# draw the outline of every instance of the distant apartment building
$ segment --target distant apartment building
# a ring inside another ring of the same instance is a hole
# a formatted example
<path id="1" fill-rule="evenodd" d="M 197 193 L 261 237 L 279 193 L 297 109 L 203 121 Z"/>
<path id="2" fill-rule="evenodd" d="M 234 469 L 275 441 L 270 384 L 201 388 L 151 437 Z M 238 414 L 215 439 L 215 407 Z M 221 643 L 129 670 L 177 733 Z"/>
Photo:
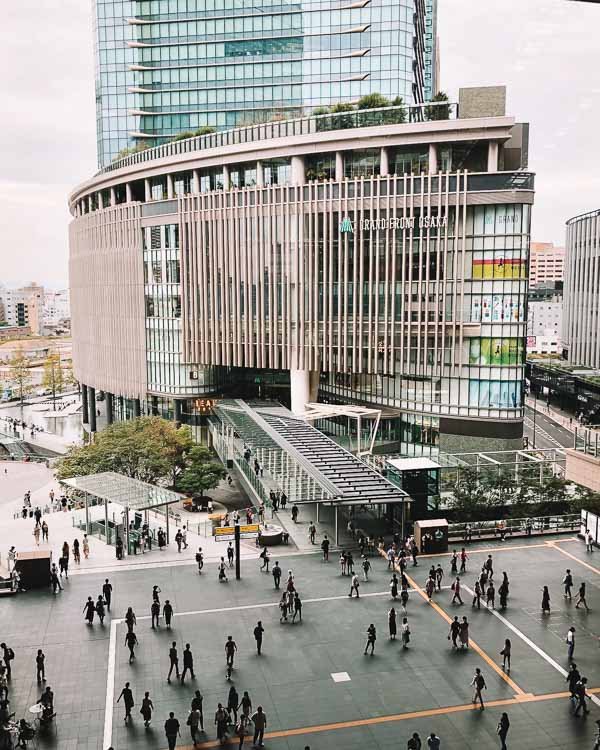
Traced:
<path id="1" fill-rule="evenodd" d="M 42 331 L 44 298 L 45 292 L 44 287 L 33 282 L 26 286 L 12 289 L 0 286 L 0 323 L 10 326 L 22 327 L 28 326 L 33 334 L 39 335 Z"/>
<path id="2" fill-rule="evenodd" d="M 540 286 L 530 289 L 528 299 L 527 354 L 560 354 L 562 350 L 561 336 L 562 330 L 563 304 L 562 282 L 554 282 L 554 284 L 546 286 Z"/>
<path id="3" fill-rule="evenodd" d="M 529 274 L 530 287 L 539 286 L 547 286 L 557 282 L 562 282 L 564 277 L 564 271 L 565 249 L 562 247 L 555 247 L 553 243 L 532 242 L 530 249 L 530 276 Z"/>
<path id="4" fill-rule="evenodd" d="M 45 294 L 43 313 L 43 325 L 46 332 L 60 328 L 66 329 L 70 328 L 70 300 L 69 289 L 56 290 L 47 290 Z"/>

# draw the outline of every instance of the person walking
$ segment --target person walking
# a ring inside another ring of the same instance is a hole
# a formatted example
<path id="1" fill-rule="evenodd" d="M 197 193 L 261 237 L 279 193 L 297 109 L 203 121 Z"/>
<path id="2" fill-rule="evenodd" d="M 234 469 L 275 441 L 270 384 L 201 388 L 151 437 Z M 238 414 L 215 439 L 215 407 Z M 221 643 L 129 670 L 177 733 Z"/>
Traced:
<path id="1" fill-rule="evenodd" d="M 183 669 L 181 673 L 181 683 L 183 686 L 185 677 L 188 671 L 189 671 L 192 679 L 195 679 L 195 676 L 193 666 L 193 655 L 191 651 L 191 647 L 189 643 L 186 643 L 185 648 L 183 652 Z"/>
<path id="2" fill-rule="evenodd" d="M 227 579 L 224 557 L 221 557 L 218 567 L 218 578 L 219 582 L 228 582 L 228 577 Z"/>
<path id="3" fill-rule="evenodd" d="M 406 650 L 410 641 L 410 635 L 411 633 L 407 617 L 403 617 L 401 629 L 401 638 L 402 642 L 403 650 Z"/>
<path id="4" fill-rule="evenodd" d="M 152 591 L 152 598 L 153 602 L 158 602 L 156 603 L 160 604 L 160 596 L 161 590 L 159 586 L 158 585 L 154 585 Z"/>
<path id="5" fill-rule="evenodd" d="M 460 624 L 459 636 L 461 647 L 461 649 L 469 649 L 469 624 L 466 616 L 463 616 L 462 621 Z"/>
<path id="6" fill-rule="evenodd" d="M 14 650 L 10 647 L 8 647 L 6 642 L 0 643 L 0 648 L 2 651 L 2 657 L 4 665 L 6 679 L 10 680 L 12 675 L 11 662 L 14 660 L 15 656 Z"/>
<path id="7" fill-rule="evenodd" d="M 294 593 L 293 610 L 292 623 L 294 623 L 297 615 L 300 621 L 302 621 L 302 602 L 299 595 L 297 591 Z"/>
<path id="8" fill-rule="evenodd" d="M 346 565 L 347 561 L 346 554 L 345 550 L 342 550 L 340 554 L 339 561 L 340 568 L 342 577 L 346 575 Z"/>
<path id="9" fill-rule="evenodd" d="M 237 710 L 239 702 L 239 697 L 237 692 L 234 686 L 232 685 L 229 690 L 227 706 L 227 711 L 229 715 L 229 720 L 231 723 L 231 717 L 233 713 L 233 724 L 237 723 Z"/>
<path id="10" fill-rule="evenodd" d="M 503 658 L 502 669 L 510 673 L 511 663 L 511 651 L 512 647 L 510 639 L 507 638 L 503 648 L 500 652 L 500 654 Z"/>
<path id="11" fill-rule="evenodd" d="M 497 728 L 497 733 L 501 742 L 501 750 L 507 750 L 506 740 L 507 736 L 510 726 L 510 722 L 507 713 L 503 712 L 499 721 Z"/>
<path id="12" fill-rule="evenodd" d="M 108 578 L 106 578 L 104 583 L 102 587 L 102 595 L 104 600 L 106 604 L 107 611 L 111 612 L 110 611 L 111 606 L 112 596 L 113 587 Z"/>
<path id="13" fill-rule="evenodd" d="M 225 743 L 227 737 L 228 719 L 228 715 L 226 710 L 221 703 L 218 703 L 214 718 L 214 724 L 216 725 L 217 739 L 221 744 Z"/>
<path id="14" fill-rule="evenodd" d="M 56 594 L 58 590 L 63 590 L 59 577 L 57 573 L 56 565 L 53 563 L 51 570 L 50 577 L 50 581 L 52 588 L 52 593 Z"/>
<path id="15" fill-rule="evenodd" d="M 232 668 L 233 668 L 235 652 L 237 651 L 237 645 L 230 634 L 227 638 L 224 649 L 226 654 L 226 664 Z"/>
<path id="16" fill-rule="evenodd" d="M 366 583 L 369 579 L 369 573 L 371 569 L 371 564 L 369 560 L 363 554 L 361 565 L 363 573 L 363 578 Z"/>
<path id="17" fill-rule="evenodd" d="M 84 559 L 89 559 L 89 541 L 87 535 L 88 534 L 84 534 L 82 542 L 82 550 L 83 548 Z"/>
<path id="18" fill-rule="evenodd" d="M 150 698 L 150 693 L 145 691 L 144 697 L 142 701 L 140 712 L 144 720 L 144 726 L 147 728 L 150 724 L 152 716 L 152 712 L 154 708 L 152 700 Z"/>
<path id="19" fill-rule="evenodd" d="M 259 705 L 256 712 L 252 715 L 251 720 L 254 726 L 254 730 L 253 745 L 256 747 L 264 747 L 263 739 L 265 730 L 267 725 L 267 717 L 263 710 L 262 706 Z"/>
<path id="20" fill-rule="evenodd" d="M 585 716 L 590 712 L 586 705 L 585 700 L 589 697 L 587 693 L 587 678 L 582 676 L 575 686 L 575 692 L 576 706 L 574 712 L 574 716 L 578 716 L 582 708 Z"/>
<path id="21" fill-rule="evenodd" d="M 201 576 L 204 563 L 202 548 L 200 547 L 197 552 L 195 556 L 195 558 L 198 568 L 198 572 Z"/>
<path id="22" fill-rule="evenodd" d="M 49 540 L 49 528 L 47 523 L 44 519 L 41 525 L 42 537 L 42 541 L 48 542 Z"/>
<path id="23" fill-rule="evenodd" d="M 39 525 L 36 524 L 34 528 L 33 533 L 37 547 L 40 543 L 40 529 Z"/>
<path id="24" fill-rule="evenodd" d="M 444 575 L 444 571 L 441 565 L 442 564 L 438 564 L 435 571 L 435 574 L 437 586 L 437 590 L 439 591 L 441 590 L 442 582 Z"/>
<path id="25" fill-rule="evenodd" d="M 164 604 L 162 612 L 165 622 L 166 628 L 171 630 L 171 623 L 174 611 L 172 605 L 170 604 L 170 600 L 166 599 Z"/>
<path id="26" fill-rule="evenodd" d="M 177 550 L 180 554 L 182 550 L 182 534 L 180 529 L 179 528 L 175 536 L 175 541 L 177 546 Z"/>
<path id="27" fill-rule="evenodd" d="M 174 712 L 170 712 L 169 717 L 165 722 L 164 729 L 168 745 L 168 750 L 175 750 L 177 739 L 180 735 L 180 723 L 175 717 Z"/>
<path id="28" fill-rule="evenodd" d="M 398 589 L 399 581 L 396 574 L 394 572 L 390 581 L 390 591 L 392 599 L 396 600 L 398 596 Z"/>
<path id="29" fill-rule="evenodd" d="M 591 530 L 587 529 L 584 536 L 585 540 L 586 550 L 589 554 L 593 552 L 593 536 L 590 531 Z"/>
<path id="30" fill-rule="evenodd" d="M 130 688 L 130 683 L 126 682 L 117 700 L 117 704 L 121 699 L 122 697 L 124 705 L 125 710 L 125 714 L 124 721 L 127 722 L 131 717 L 131 711 L 134 706 L 134 702 L 132 690 Z"/>
<path id="31" fill-rule="evenodd" d="M 495 609 L 495 588 L 492 582 L 490 582 L 487 588 L 486 593 L 486 605 L 488 608 Z"/>
<path id="32" fill-rule="evenodd" d="M 321 547 L 323 554 L 323 562 L 329 562 L 329 551 L 330 543 L 326 533 L 321 543 Z"/>
<path id="33" fill-rule="evenodd" d="M 474 590 L 473 588 L 474 593 L 473 597 L 472 608 L 480 609 L 480 605 L 482 592 L 480 583 L 478 578 L 474 584 Z"/>
<path id="34" fill-rule="evenodd" d="M 457 575 L 458 571 L 458 554 L 456 550 L 453 550 L 453 552 L 451 558 L 451 574 Z"/>
<path id="35" fill-rule="evenodd" d="M 367 629 L 367 639 L 364 651 L 365 656 L 366 655 L 370 646 L 372 656 L 374 654 L 374 650 L 376 638 L 376 630 L 375 626 L 372 622 Z"/>
<path id="36" fill-rule="evenodd" d="M 458 645 L 457 640 L 460 634 L 460 623 L 458 617 L 456 615 L 451 623 L 448 636 L 448 640 L 451 640 L 453 649 L 457 649 Z"/>
<path id="37" fill-rule="evenodd" d="M 102 595 L 99 595 L 95 605 L 95 609 L 100 621 L 100 622 L 103 627 L 106 612 L 105 609 L 105 602 L 102 597 Z"/>
<path id="38" fill-rule="evenodd" d="M 91 596 L 89 596 L 85 604 L 83 609 L 83 613 L 85 613 L 85 619 L 89 625 L 92 625 L 93 623 L 95 611 L 95 605 L 93 600 Z"/>
<path id="39" fill-rule="evenodd" d="M 316 531 L 316 527 L 312 521 L 311 521 L 309 526 L 308 533 L 310 542 L 313 546 L 315 543 Z"/>
<path id="40" fill-rule="evenodd" d="M 570 693 L 570 698 L 574 704 L 576 697 L 576 686 L 579 681 L 582 678 L 575 662 L 571 662 L 565 680 L 568 684 L 568 688 Z"/>
<path id="41" fill-rule="evenodd" d="M 468 558 L 465 547 L 461 547 L 460 559 L 461 563 L 460 568 L 460 573 L 462 574 L 466 572 L 466 565 Z"/>
<path id="42" fill-rule="evenodd" d="M 265 546 L 259 556 L 262 560 L 262 564 L 260 568 L 261 571 L 269 572 L 269 567 L 270 557 L 267 546 Z"/>
<path id="43" fill-rule="evenodd" d="M 569 599 L 570 602 L 572 599 L 572 595 L 571 591 L 573 586 L 573 578 L 570 569 L 566 569 L 566 572 L 562 582 L 564 586 L 564 597 Z"/>
<path id="44" fill-rule="evenodd" d="M 484 567 L 487 573 L 487 574 L 489 581 L 493 581 L 493 559 L 491 554 L 489 554 L 484 564 Z"/>
<path id="45" fill-rule="evenodd" d="M 129 657 L 129 661 L 130 665 L 135 658 L 135 647 L 138 643 L 138 639 L 133 630 L 126 632 L 125 640 L 125 644 L 128 648 L 130 653 Z"/>
<path id="46" fill-rule="evenodd" d="M 151 605 L 151 628 L 154 629 L 159 627 L 160 608 L 160 604 L 158 600 L 154 600 Z"/>
<path id="47" fill-rule="evenodd" d="M 260 620 L 255 627 L 253 632 L 256 643 L 257 650 L 257 654 L 261 655 L 262 644 L 263 638 L 264 629 Z"/>
<path id="48" fill-rule="evenodd" d="M 248 691 L 244 691 L 242 698 L 238 707 L 239 711 L 241 708 L 241 713 L 244 718 L 246 725 L 250 720 L 250 713 L 252 709 L 252 702 L 250 697 Z"/>
<path id="49" fill-rule="evenodd" d="M 441 745 L 441 741 L 435 732 L 431 732 L 427 740 L 428 750 L 440 750 Z"/>
<path id="50" fill-rule="evenodd" d="M 485 680 L 481 672 L 480 668 L 476 668 L 471 684 L 474 688 L 474 694 L 472 702 L 476 705 L 479 700 L 481 710 L 484 710 L 484 704 L 482 694 L 482 690 L 487 689 L 487 684 L 486 686 Z"/>
<path id="51" fill-rule="evenodd" d="M 284 592 L 279 603 L 280 617 L 280 624 L 285 620 L 287 623 L 288 605 L 287 592 Z"/>
<path id="52" fill-rule="evenodd" d="M 177 647 L 177 641 L 172 641 L 171 649 L 170 647 L 169 652 L 169 656 L 170 666 L 167 678 L 167 681 L 170 685 L 171 679 L 171 675 L 174 669 L 176 674 L 176 679 L 180 679 L 179 667 L 179 663 Z"/>
<path id="53" fill-rule="evenodd" d="M 508 580 L 505 572 L 504 575 L 505 577 L 499 587 L 498 592 L 500 600 L 500 607 L 503 611 L 507 606 L 507 600 L 508 596 L 509 588 Z"/>
<path id="54" fill-rule="evenodd" d="M 409 598 L 409 594 L 407 586 L 403 586 L 400 593 L 400 598 L 402 609 L 403 614 L 406 615 L 407 613 L 407 606 Z"/>
<path id="55" fill-rule="evenodd" d="M 550 612 L 550 597 L 548 587 L 544 585 L 542 592 L 542 600 L 541 605 L 542 613 Z"/>
<path id="56" fill-rule="evenodd" d="M 72 547 L 74 562 L 79 565 L 80 563 L 80 548 L 79 541 L 78 539 L 74 539 Z"/>
<path id="57" fill-rule="evenodd" d="M 582 582 L 578 590 L 577 599 L 576 603 L 575 608 L 579 608 L 582 603 L 587 613 L 589 612 L 589 608 L 586 601 L 586 583 Z"/>
<path id="58" fill-rule="evenodd" d="M 460 594 L 461 590 L 461 586 L 460 577 L 457 576 L 451 587 L 453 594 L 451 604 L 454 604 L 457 600 L 460 605 L 464 605 Z"/>
<path id="59" fill-rule="evenodd" d="M 227 553 L 228 563 L 230 568 L 234 566 L 234 562 L 235 552 L 232 541 L 231 543 L 230 541 L 227 548 Z"/>
<path id="60" fill-rule="evenodd" d="M 272 569 L 272 574 L 274 582 L 275 589 L 278 590 L 280 586 L 280 583 L 282 572 L 281 568 L 278 561 L 276 561 Z"/>
<path id="61" fill-rule="evenodd" d="M 407 746 L 407 750 L 422 750 L 422 742 L 418 733 L 414 732 L 411 737 L 408 741 Z"/>
<path id="62" fill-rule="evenodd" d="M 127 608 L 126 614 L 124 618 L 128 628 L 128 631 L 133 631 L 134 626 L 138 623 L 134 612 L 131 606 Z"/>
<path id="63" fill-rule="evenodd" d="M 395 608 L 392 607 L 388 613 L 388 622 L 389 634 L 390 640 L 395 640 L 397 633 L 397 628 L 396 613 Z"/>
<path id="64" fill-rule="evenodd" d="M 36 664 L 36 676 L 37 682 L 41 682 L 45 681 L 45 661 L 46 657 L 42 650 L 38 648 L 37 653 L 35 660 Z"/>
<path id="65" fill-rule="evenodd" d="M 234 731 L 239 740 L 238 745 L 238 750 L 242 750 L 246 733 L 246 727 L 247 725 L 245 717 L 242 715 L 239 719 L 235 726 Z"/>
<path id="66" fill-rule="evenodd" d="M 196 690 L 193 698 L 191 704 L 191 710 L 198 712 L 199 723 L 201 731 L 204 731 L 203 718 L 203 697 L 199 690 Z"/>
<path id="67" fill-rule="evenodd" d="M 430 575 L 426 582 L 425 586 L 425 590 L 428 600 L 431 601 L 433 594 L 435 590 L 435 579 L 432 577 Z"/>
<path id="68" fill-rule="evenodd" d="M 348 595 L 351 599 L 353 597 L 353 593 L 356 592 L 356 598 L 359 598 L 359 587 L 360 585 L 358 577 L 355 573 L 352 577 L 350 591 Z"/>
<path id="69" fill-rule="evenodd" d="M 196 747 L 198 743 L 198 739 L 200 719 L 200 714 L 198 710 L 192 708 L 188 716 L 186 723 L 190 730 L 190 734 L 194 747 Z"/>
<path id="70" fill-rule="evenodd" d="M 574 653 L 575 647 L 575 634 L 576 630 L 574 626 L 571 626 L 568 631 L 566 637 L 566 641 L 568 654 L 567 655 L 569 661 L 572 661 Z"/>

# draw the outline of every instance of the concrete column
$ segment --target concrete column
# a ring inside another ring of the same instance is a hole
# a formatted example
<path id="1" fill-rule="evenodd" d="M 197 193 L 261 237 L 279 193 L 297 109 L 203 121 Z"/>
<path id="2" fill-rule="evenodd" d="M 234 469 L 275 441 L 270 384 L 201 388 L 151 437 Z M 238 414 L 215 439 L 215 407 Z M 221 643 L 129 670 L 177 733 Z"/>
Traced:
<path id="1" fill-rule="evenodd" d="M 126 194 L 126 203 L 131 203 L 132 201 L 132 194 L 131 185 L 127 182 L 125 186 Z"/>
<path id="2" fill-rule="evenodd" d="M 96 397 L 95 388 L 89 386 L 88 395 L 88 410 L 89 418 L 90 432 L 94 433 L 97 429 L 96 424 Z"/>
<path id="3" fill-rule="evenodd" d="M 224 190 L 228 190 L 230 189 L 229 178 L 229 166 L 227 165 L 223 165 L 223 184 Z"/>
<path id="4" fill-rule="evenodd" d="M 380 152 L 380 176 L 385 176 L 389 175 L 389 153 L 387 147 L 381 147 Z"/>
<path id="5" fill-rule="evenodd" d="M 303 156 L 292 156 L 291 163 L 291 180 L 292 184 L 304 184 L 306 180 L 305 179 L 305 165 Z"/>
<path id="6" fill-rule="evenodd" d="M 174 197 L 174 183 L 173 176 L 169 174 L 167 176 L 167 199 L 173 199 Z"/>
<path id="7" fill-rule="evenodd" d="M 93 209 L 92 198 L 92 197 L 90 194 L 87 199 L 88 203 L 88 212 L 91 213 Z"/>
<path id="8" fill-rule="evenodd" d="M 310 374 L 309 370 L 290 370 L 291 411 L 296 415 L 305 411 L 305 406 L 310 400 Z"/>
<path id="9" fill-rule="evenodd" d="M 174 407 L 174 421 L 177 423 L 181 423 L 182 419 L 182 401 L 175 398 L 173 403 Z"/>
<path id="10" fill-rule="evenodd" d="M 257 161 L 256 165 L 257 183 L 257 187 L 264 187 L 264 174 L 263 165 L 261 161 Z"/>
<path id="11" fill-rule="evenodd" d="M 429 146 L 429 173 L 434 174 L 438 172 L 438 161 L 437 144 L 431 143 Z"/>
<path id="12" fill-rule="evenodd" d="M 88 402 L 88 387 L 82 383 L 81 387 L 82 397 L 82 422 L 85 424 L 89 423 Z"/>
<path id="13" fill-rule="evenodd" d="M 113 186 L 110 189 L 110 205 L 115 207 L 116 203 L 116 190 Z"/>
<path id="14" fill-rule="evenodd" d="M 151 191 L 150 180 L 145 178 L 144 182 L 145 198 L 145 202 L 150 202 L 151 200 Z"/>
<path id="15" fill-rule="evenodd" d="M 499 150 L 499 145 L 497 141 L 489 141 L 488 146 L 488 161 L 487 172 L 498 172 Z"/>
<path id="16" fill-rule="evenodd" d="M 194 171 L 193 169 L 192 186 L 192 192 L 195 193 L 200 193 L 200 179 L 199 170 L 195 169 Z"/>
<path id="17" fill-rule="evenodd" d="M 113 394 L 108 392 L 105 394 L 106 406 L 106 412 L 107 424 L 112 424 L 114 420 L 113 398 Z"/>
<path id="18" fill-rule="evenodd" d="M 338 150 L 335 154 L 335 177 L 336 181 L 342 181 L 344 178 L 344 153 Z"/>
<path id="19" fill-rule="evenodd" d="M 134 418 L 137 418 L 141 416 L 141 406 L 140 399 L 136 397 L 133 401 L 133 406 Z"/>
<path id="20" fill-rule="evenodd" d="M 104 201 L 102 191 L 98 191 L 97 195 L 98 205 L 99 209 L 103 209 L 105 207 L 104 205 Z"/>

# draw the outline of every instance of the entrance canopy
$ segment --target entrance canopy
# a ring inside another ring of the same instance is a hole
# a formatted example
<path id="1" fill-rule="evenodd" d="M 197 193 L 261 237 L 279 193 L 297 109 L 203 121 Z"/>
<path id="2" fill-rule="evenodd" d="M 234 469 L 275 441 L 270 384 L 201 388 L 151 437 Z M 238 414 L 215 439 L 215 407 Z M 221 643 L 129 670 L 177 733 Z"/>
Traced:
<path id="1" fill-rule="evenodd" d="M 183 495 L 168 489 L 131 478 L 116 472 L 104 472 L 61 480 L 61 484 L 105 501 L 118 504 L 128 511 L 143 511 L 176 503 L 184 499 Z"/>

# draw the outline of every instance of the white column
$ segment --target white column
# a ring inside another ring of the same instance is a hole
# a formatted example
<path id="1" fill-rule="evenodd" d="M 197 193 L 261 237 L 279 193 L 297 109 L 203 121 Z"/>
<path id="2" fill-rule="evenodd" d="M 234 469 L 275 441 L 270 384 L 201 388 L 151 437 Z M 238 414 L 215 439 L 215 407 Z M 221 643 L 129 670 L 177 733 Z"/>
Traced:
<path id="1" fill-rule="evenodd" d="M 387 176 L 389 173 L 389 155 L 387 147 L 382 147 L 380 150 L 380 176 Z"/>
<path id="2" fill-rule="evenodd" d="M 92 197 L 90 194 L 87 199 L 88 201 L 88 212 L 91 213 L 93 209 Z"/>
<path id="3" fill-rule="evenodd" d="M 115 207 L 116 203 L 116 191 L 115 187 L 111 187 L 110 190 L 110 205 Z"/>
<path id="4" fill-rule="evenodd" d="M 499 149 L 499 145 L 497 141 L 489 141 L 488 146 L 488 163 L 487 172 L 498 172 Z"/>
<path id="5" fill-rule="evenodd" d="M 438 172 L 438 159 L 437 144 L 433 143 L 429 143 L 429 173 L 434 174 Z"/>
<path id="6" fill-rule="evenodd" d="M 145 202 L 150 202 L 151 200 L 151 191 L 150 180 L 145 178 L 144 182 L 145 198 Z"/>
<path id="7" fill-rule="evenodd" d="M 192 192 L 195 193 L 199 193 L 200 191 L 200 177 L 199 172 L 196 168 L 194 171 L 193 169 L 192 188 Z"/>
<path id="8" fill-rule="evenodd" d="M 296 415 L 305 411 L 305 406 L 310 400 L 310 385 L 309 370 L 290 370 L 291 411 Z"/>
<path id="9" fill-rule="evenodd" d="M 335 154 L 335 177 L 336 181 L 342 181 L 344 178 L 344 153 L 338 150 Z"/>
<path id="10" fill-rule="evenodd" d="M 131 185 L 128 183 L 126 183 L 126 203 L 131 203 L 132 201 L 132 194 Z"/>
<path id="11" fill-rule="evenodd" d="M 292 184 L 304 184 L 305 180 L 305 171 L 304 156 L 292 156 L 291 163 L 291 180 Z"/>
<path id="12" fill-rule="evenodd" d="M 257 185 L 259 187 L 264 187 L 264 174 L 263 165 L 261 161 L 257 161 L 256 165 Z"/>
<path id="13" fill-rule="evenodd" d="M 223 188 L 224 190 L 228 190 L 230 189 L 229 172 L 229 166 L 227 165 L 223 165 Z"/>
<path id="14" fill-rule="evenodd" d="M 104 208 L 104 203 L 102 191 L 98 191 L 97 196 L 99 210 Z"/>
<path id="15" fill-rule="evenodd" d="M 173 199 L 174 195 L 174 185 L 173 176 L 169 174 L 168 176 L 167 174 L 167 199 Z"/>

